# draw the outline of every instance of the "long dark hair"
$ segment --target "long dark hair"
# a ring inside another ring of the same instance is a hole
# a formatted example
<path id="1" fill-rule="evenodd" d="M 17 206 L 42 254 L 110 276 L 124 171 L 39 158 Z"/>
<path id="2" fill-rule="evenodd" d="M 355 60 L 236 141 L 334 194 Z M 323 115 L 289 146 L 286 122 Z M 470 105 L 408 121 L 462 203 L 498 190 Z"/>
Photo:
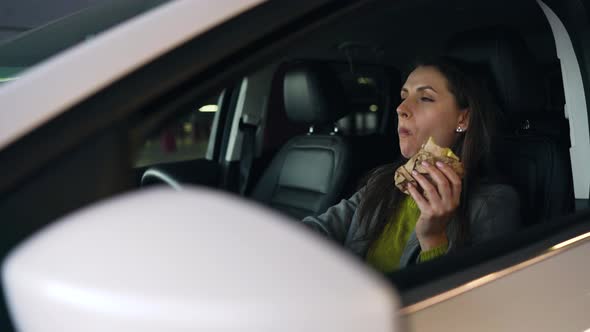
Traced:
<path id="1" fill-rule="evenodd" d="M 419 67 L 434 67 L 446 78 L 449 90 L 454 96 L 459 109 L 470 109 L 470 114 L 468 130 L 462 133 L 452 149 L 462 160 L 465 170 L 465 174 L 462 180 L 462 188 L 460 204 L 456 215 L 458 228 L 454 240 L 456 244 L 461 245 L 469 241 L 468 200 L 479 184 L 495 176 L 494 171 L 493 150 L 492 146 L 495 126 L 494 118 L 498 111 L 489 91 L 485 78 L 489 76 L 477 65 L 448 57 L 438 57 L 430 59 L 422 59 L 416 62 L 408 73 Z M 395 170 L 408 160 L 402 157 L 398 161 L 378 168 L 369 173 L 364 182 L 364 191 L 359 207 L 359 217 L 366 238 L 373 242 L 381 232 L 391 216 L 396 210 L 405 195 L 393 185 Z M 370 225 L 376 219 L 377 224 L 373 226 L 373 231 L 369 231 Z"/>

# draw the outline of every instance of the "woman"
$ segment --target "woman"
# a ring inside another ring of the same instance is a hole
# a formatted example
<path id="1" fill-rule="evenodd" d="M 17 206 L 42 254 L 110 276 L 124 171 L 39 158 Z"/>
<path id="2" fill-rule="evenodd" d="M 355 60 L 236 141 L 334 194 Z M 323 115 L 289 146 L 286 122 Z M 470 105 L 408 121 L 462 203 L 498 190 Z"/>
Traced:
<path id="1" fill-rule="evenodd" d="M 520 223 L 518 194 L 509 186 L 495 183 L 492 158 L 492 136 L 494 105 L 482 82 L 468 64 L 447 57 L 418 63 L 408 77 L 401 91 L 402 103 L 397 107 L 399 145 L 403 158 L 397 163 L 380 167 L 370 174 L 365 186 L 350 198 L 330 208 L 322 215 L 315 217 L 306 217 L 303 222 L 342 244 L 376 268 L 384 272 L 391 272 L 401 267 L 435 258 L 463 245 L 472 245 L 516 229 Z M 393 185 L 394 172 L 420 149 L 430 136 L 439 146 L 450 147 L 460 157 L 465 169 L 465 175 L 461 178 L 449 167 L 443 164 L 425 165 L 432 181 L 419 174 L 412 174 L 420 188 L 409 186 L 410 196 L 405 195 Z"/>

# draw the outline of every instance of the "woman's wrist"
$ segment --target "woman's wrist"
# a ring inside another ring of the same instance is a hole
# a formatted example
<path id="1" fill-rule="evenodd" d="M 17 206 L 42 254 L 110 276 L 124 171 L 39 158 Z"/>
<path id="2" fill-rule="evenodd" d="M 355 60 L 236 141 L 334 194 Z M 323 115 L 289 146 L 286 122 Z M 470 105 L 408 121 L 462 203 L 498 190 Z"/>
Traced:
<path id="1" fill-rule="evenodd" d="M 427 235 L 423 236 L 417 235 L 420 245 L 422 251 L 426 251 L 449 244 L 448 243 L 448 239 L 446 235 L 446 233 L 442 232 L 444 233 Z"/>

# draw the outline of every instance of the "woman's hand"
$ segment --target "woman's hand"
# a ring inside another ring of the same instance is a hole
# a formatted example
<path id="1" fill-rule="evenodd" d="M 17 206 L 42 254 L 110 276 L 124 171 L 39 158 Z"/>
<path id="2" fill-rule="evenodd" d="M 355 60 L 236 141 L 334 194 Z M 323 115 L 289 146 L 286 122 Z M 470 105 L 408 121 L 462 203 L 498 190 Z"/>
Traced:
<path id="1" fill-rule="evenodd" d="M 417 222 L 415 231 L 421 246 L 422 252 L 448 243 L 446 232 L 446 227 L 453 216 L 460 203 L 461 189 L 462 180 L 451 168 L 443 163 L 437 162 L 435 166 L 427 163 L 423 161 L 423 165 L 432 179 L 432 182 L 422 175 L 415 171 L 411 174 L 423 190 L 424 196 L 412 184 L 408 185 L 408 190 L 415 201 L 421 212 L 420 216 Z"/>

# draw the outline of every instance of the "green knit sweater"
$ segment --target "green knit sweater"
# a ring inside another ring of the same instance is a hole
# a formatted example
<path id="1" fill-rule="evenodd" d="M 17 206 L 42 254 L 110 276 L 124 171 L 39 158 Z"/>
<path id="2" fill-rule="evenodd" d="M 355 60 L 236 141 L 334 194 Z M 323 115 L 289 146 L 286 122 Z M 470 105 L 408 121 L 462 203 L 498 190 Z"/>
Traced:
<path id="1" fill-rule="evenodd" d="M 414 230 L 418 219 L 420 215 L 420 210 L 411 196 L 407 196 L 402 202 L 397 213 L 393 215 L 385 226 L 381 234 L 374 242 L 368 250 L 366 258 L 367 262 L 376 269 L 386 273 L 395 271 L 398 267 L 401 256 L 411 234 Z M 430 260 L 445 254 L 448 248 L 448 244 L 421 252 L 418 260 L 422 262 Z"/>

